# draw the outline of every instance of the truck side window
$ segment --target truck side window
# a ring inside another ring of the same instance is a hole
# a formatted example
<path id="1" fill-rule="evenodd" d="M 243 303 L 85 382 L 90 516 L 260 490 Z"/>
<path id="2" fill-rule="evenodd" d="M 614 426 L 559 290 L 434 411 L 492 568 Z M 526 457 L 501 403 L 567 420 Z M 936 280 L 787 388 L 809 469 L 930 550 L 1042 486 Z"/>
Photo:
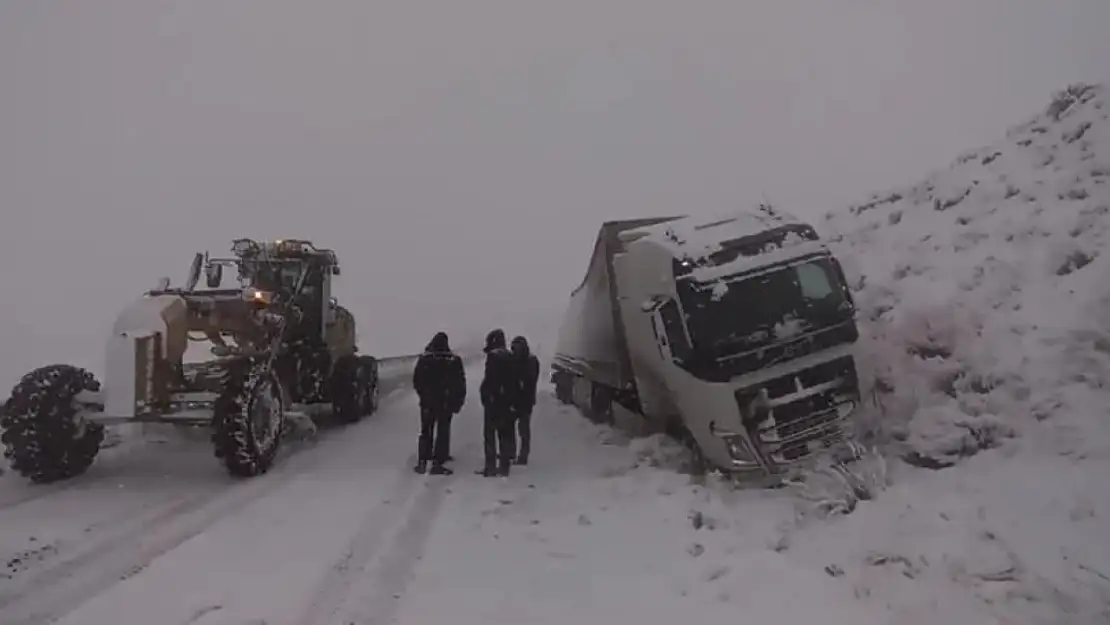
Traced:
<path id="1" fill-rule="evenodd" d="M 692 347 L 686 335 L 681 313 L 674 299 L 668 301 L 659 308 L 659 312 L 664 328 L 664 332 L 669 343 L 671 351 L 675 359 L 681 362 L 688 361 L 692 354 Z"/>
<path id="2" fill-rule="evenodd" d="M 830 283 L 829 276 L 823 268 L 815 264 L 804 264 L 795 268 L 796 274 L 802 294 L 805 298 L 813 300 L 820 300 L 825 298 L 833 293 L 833 287 Z"/>

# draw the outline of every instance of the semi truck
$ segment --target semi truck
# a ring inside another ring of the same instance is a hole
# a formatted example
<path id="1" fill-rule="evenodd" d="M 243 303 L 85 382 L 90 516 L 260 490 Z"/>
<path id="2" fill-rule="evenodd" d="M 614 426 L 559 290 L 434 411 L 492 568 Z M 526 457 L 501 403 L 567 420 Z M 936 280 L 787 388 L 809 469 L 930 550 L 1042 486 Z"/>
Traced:
<path id="1" fill-rule="evenodd" d="M 598 234 L 585 278 L 573 292 L 558 335 L 550 380 L 559 401 L 576 407 L 594 421 L 613 424 L 628 418 L 650 431 L 667 432 L 690 447 L 700 469 L 717 469 L 731 474 L 778 476 L 824 449 L 834 454 L 852 448 L 850 420 L 861 402 L 854 350 L 859 337 L 854 301 L 840 263 L 811 225 L 784 211 L 765 205 L 708 218 L 681 215 L 604 222 Z"/>

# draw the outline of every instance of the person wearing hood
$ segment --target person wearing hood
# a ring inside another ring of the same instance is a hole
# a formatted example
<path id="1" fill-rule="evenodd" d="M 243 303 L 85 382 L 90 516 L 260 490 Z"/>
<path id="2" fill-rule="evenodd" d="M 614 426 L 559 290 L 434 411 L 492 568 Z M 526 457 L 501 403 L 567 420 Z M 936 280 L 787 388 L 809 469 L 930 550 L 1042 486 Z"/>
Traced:
<path id="1" fill-rule="evenodd" d="M 484 468 L 476 472 L 487 477 L 508 476 L 514 452 L 515 436 L 513 429 L 513 413 L 516 385 L 516 375 L 506 343 L 504 332 L 497 328 L 487 335 L 484 350 L 486 356 L 484 376 L 479 390 L 484 411 L 483 431 L 485 460 Z"/>
<path id="2" fill-rule="evenodd" d="M 532 353 L 525 337 L 517 336 L 512 340 L 510 350 L 517 374 L 516 395 L 514 399 L 515 434 L 520 436 L 516 464 L 527 465 L 530 451 L 531 433 L 531 418 L 536 402 L 536 394 L 540 368 L 538 358 Z"/>
<path id="3" fill-rule="evenodd" d="M 447 334 L 439 331 L 429 343 L 417 361 L 413 375 L 413 386 L 419 398 L 421 421 L 418 449 L 418 460 L 414 470 L 419 473 L 426 473 L 429 461 L 432 465 L 430 473 L 438 475 L 448 475 L 454 472 L 444 465 L 450 458 L 450 433 L 452 416 L 462 410 L 466 396 L 466 384 L 464 368 L 461 358 L 451 350 Z"/>

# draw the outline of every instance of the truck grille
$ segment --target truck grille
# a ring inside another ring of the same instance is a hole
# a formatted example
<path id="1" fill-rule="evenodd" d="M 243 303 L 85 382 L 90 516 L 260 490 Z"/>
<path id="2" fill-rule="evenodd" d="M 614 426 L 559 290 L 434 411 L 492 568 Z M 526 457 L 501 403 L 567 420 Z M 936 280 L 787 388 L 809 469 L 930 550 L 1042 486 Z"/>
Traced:
<path id="1" fill-rule="evenodd" d="M 761 386 L 751 387 L 737 391 L 736 395 L 739 406 L 746 406 L 762 389 L 766 390 L 772 406 L 769 419 L 758 425 L 756 432 L 758 444 L 768 458 L 778 464 L 787 464 L 811 455 L 815 449 L 831 446 L 844 438 L 837 404 L 848 399 L 858 402 L 858 381 L 853 356 L 843 357 L 767 381 Z"/>
<path id="2" fill-rule="evenodd" d="M 858 329 L 854 321 L 848 321 L 837 325 L 821 329 L 805 336 L 758 350 L 752 350 L 741 354 L 721 356 L 715 362 L 713 375 L 727 378 L 756 371 L 770 363 L 782 362 L 799 358 L 840 345 L 854 343 L 859 339 Z M 793 375 L 812 375 L 807 370 Z M 784 381 L 789 384 L 794 384 L 789 378 Z M 818 370 L 824 365 L 813 368 Z"/>

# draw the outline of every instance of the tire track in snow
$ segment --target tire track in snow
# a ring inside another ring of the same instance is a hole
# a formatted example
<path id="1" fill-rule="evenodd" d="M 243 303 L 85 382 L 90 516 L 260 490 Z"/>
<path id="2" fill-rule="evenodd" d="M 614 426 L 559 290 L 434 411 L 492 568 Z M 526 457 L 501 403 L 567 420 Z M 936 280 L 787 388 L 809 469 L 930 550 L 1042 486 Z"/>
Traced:
<path id="1" fill-rule="evenodd" d="M 88 490 L 92 488 L 96 488 L 100 480 L 117 476 L 113 473 L 109 476 L 104 475 L 103 469 L 106 462 L 116 465 L 122 462 L 127 462 L 150 452 L 151 443 L 140 445 L 129 445 L 124 449 L 112 454 L 110 458 L 100 457 L 87 473 L 64 481 L 45 484 L 34 484 L 26 483 L 26 491 L 9 498 L 0 495 L 0 513 L 39 500 L 63 493 Z M 10 479 L 19 480 L 26 480 L 14 472 Z M 106 450 L 117 451 L 113 447 Z M 114 465 L 112 471 L 117 470 Z"/>
<path id="2" fill-rule="evenodd" d="M 64 559 L 0 590 L 0 623 L 7 625 L 35 625 L 61 617 L 107 589 L 146 568 L 151 562 L 205 531 L 213 525 L 282 487 L 303 473 L 309 472 L 330 458 L 323 448 L 314 446 L 296 450 L 265 475 L 190 497 L 173 499 L 150 513 L 104 531 L 98 537 L 80 542 L 89 545 L 72 557 Z M 342 443 L 338 430 L 321 435 L 320 443 L 329 438 Z M 399 401 L 404 395 L 398 392 L 382 409 Z"/>
<path id="3" fill-rule="evenodd" d="M 26 484 L 27 491 L 8 498 L 0 493 L 0 513 L 49 497 L 65 493 L 92 490 L 102 486 L 101 480 L 119 478 L 120 464 L 140 461 L 147 454 L 156 453 L 155 446 L 162 442 L 147 441 L 141 444 L 127 445 L 125 449 L 102 448 L 100 455 L 89 472 L 64 481 L 45 484 Z M 380 401 L 379 412 L 400 399 L 403 391 L 408 390 L 407 372 L 398 369 L 380 377 Z M 414 361 L 417 356 L 396 356 L 379 360 L 386 363 L 393 363 Z M 310 441 L 308 447 L 317 442 L 324 442 L 336 428 L 322 428 L 317 441 Z M 282 454 L 287 458 L 304 450 L 305 444 L 288 445 L 293 448 L 290 454 Z M 104 476 L 102 470 L 106 460 L 113 465 L 110 476 Z M 175 439 L 170 444 L 174 445 L 191 444 L 187 441 Z M 114 451 L 109 459 L 105 457 L 104 451 Z M 10 479 L 23 480 L 22 476 L 15 474 Z M 371 415 L 367 420 L 371 420 L 377 415 Z M 141 464 L 132 465 L 141 469 Z"/>
<path id="4" fill-rule="evenodd" d="M 73 489 L 82 484 L 75 482 L 68 482 L 70 483 L 33 485 L 41 490 L 33 491 L 21 496 L 5 501 L 0 501 L 0 511 L 16 507 L 66 491 Z"/>
<path id="5" fill-rule="evenodd" d="M 451 491 L 448 483 L 436 483 L 428 485 L 413 505 L 400 532 L 396 536 L 389 550 L 378 564 L 372 577 L 364 581 L 364 586 L 372 590 L 368 597 L 360 598 L 344 616 L 343 623 L 358 623 L 366 625 L 382 625 L 393 622 L 405 591 L 413 580 L 417 564 L 421 560 L 427 543 L 446 497 Z"/>
<path id="6" fill-rule="evenodd" d="M 87 549 L 29 577 L 13 590 L 0 593 L 0 622 L 10 625 L 37 623 L 62 616 L 108 588 L 140 571 L 155 559 L 201 533 L 216 522 L 237 512 L 252 502 L 278 489 L 312 465 L 301 465 L 279 474 L 269 475 L 243 485 L 176 501 L 143 518 L 116 528 Z"/>
<path id="7" fill-rule="evenodd" d="M 289 625 L 330 625 L 337 622 L 336 616 L 350 592 L 355 579 L 363 574 L 374 557 L 383 541 L 390 537 L 390 530 L 398 519 L 404 520 L 422 476 L 411 472 L 410 467 L 417 457 L 411 454 L 391 486 L 385 499 L 370 508 L 355 534 L 346 545 L 344 555 L 332 563 L 327 573 L 319 582 L 305 611 L 297 618 L 291 621 Z"/>
<path id="8" fill-rule="evenodd" d="M 430 476 L 426 477 L 413 473 L 407 466 L 391 490 L 391 496 L 371 510 L 348 545 L 345 556 L 334 562 L 328 573 L 320 582 L 307 610 L 294 620 L 289 621 L 289 625 L 333 625 L 339 623 L 375 624 L 395 612 L 398 597 L 407 585 L 449 489 L 450 477 Z M 363 597 L 363 589 L 371 589 L 371 597 Z M 408 466 L 415 460 L 415 456 L 410 456 Z M 383 544 L 388 546 L 381 556 Z"/>
<path id="9" fill-rule="evenodd" d="M 417 458 L 414 454 L 409 456 L 385 500 L 370 509 L 353 538 L 347 544 L 344 556 L 333 562 L 328 572 L 318 584 L 306 609 L 286 624 L 291 625 L 329 625 L 378 622 L 395 614 L 400 594 L 409 582 L 416 563 L 419 559 L 453 480 L 451 476 L 424 476 L 412 472 L 411 467 Z M 471 366 L 484 355 L 478 352 L 464 358 L 464 365 Z M 389 545 L 383 557 L 378 557 L 382 544 L 387 541 Z M 463 445 L 463 450 L 474 450 L 479 446 L 474 443 Z M 371 615 L 352 617 L 352 613 Z M 369 584 L 370 593 L 356 591 L 367 589 Z M 421 484 L 425 490 L 416 493 Z"/>

